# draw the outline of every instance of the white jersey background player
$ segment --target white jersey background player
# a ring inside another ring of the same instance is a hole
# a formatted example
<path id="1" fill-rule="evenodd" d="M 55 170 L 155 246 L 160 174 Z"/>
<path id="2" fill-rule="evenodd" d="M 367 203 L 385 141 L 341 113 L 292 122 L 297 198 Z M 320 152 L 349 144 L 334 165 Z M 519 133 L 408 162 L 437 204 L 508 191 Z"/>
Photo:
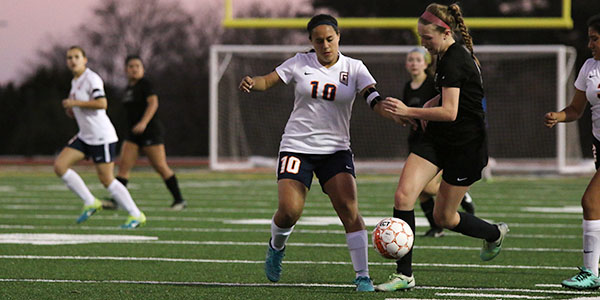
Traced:
<path id="1" fill-rule="evenodd" d="M 89 217 L 102 208 L 102 203 L 95 197 L 91 193 L 80 176 L 70 166 L 86 158 L 92 158 L 100 181 L 107 189 L 115 200 L 129 213 L 129 217 L 122 228 L 136 228 L 146 223 L 146 217 L 137 207 L 128 191 L 114 176 L 114 160 L 118 138 L 111 122 L 106 113 L 107 103 L 102 78 L 86 67 L 87 58 L 83 49 L 77 46 L 72 46 L 67 52 L 67 65 L 74 75 L 68 99 L 63 99 L 62 104 L 66 111 L 67 115 L 76 119 L 79 129 L 78 133 L 59 154 L 54 163 L 55 173 L 64 181 L 68 188 L 81 198 L 84 202 L 83 210 L 76 223 L 86 221 Z"/>
<path id="2" fill-rule="evenodd" d="M 581 201 L 583 209 L 583 266 L 579 268 L 580 272 L 576 275 L 561 282 L 564 287 L 580 290 L 589 289 L 598 289 L 600 285 L 600 279 L 598 272 L 600 253 L 600 171 L 600 158 L 599 154 L 600 146 L 600 13 L 591 17 L 587 22 L 589 39 L 588 46 L 592 53 L 593 58 L 587 59 L 581 68 L 575 83 L 575 91 L 571 103 L 560 112 L 550 112 L 545 115 L 545 126 L 551 128 L 559 122 L 573 122 L 581 117 L 588 101 L 591 106 L 592 118 L 593 150 L 596 172 L 587 187 Z"/>
<path id="3" fill-rule="evenodd" d="M 266 75 L 253 77 L 247 76 L 242 79 L 239 88 L 245 92 L 266 90 L 281 82 L 294 85 L 295 91 L 294 107 L 284 131 L 280 146 L 278 169 L 278 208 L 271 221 L 271 239 L 268 246 L 265 267 L 266 277 L 273 282 L 279 281 L 282 269 L 281 264 L 284 254 L 286 242 L 302 212 L 308 190 L 312 184 L 313 173 L 317 176 L 322 189 L 329 197 L 333 206 L 345 228 L 347 243 L 356 276 L 355 283 L 358 291 L 373 291 L 373 285 L 368 273 L 367 234 L 362 217 L 359 213 L 356 188 L 353 157 L 350 147 L 349 125 L 352 105 L 357 93 L 362 94 L 374 110 L 383 115 L 388 117 L 377 103 L 381 98 L 374 87 L 376 82 L 362 62 L 345 56 L 339 53 L 339 41 L 340 37 L 336 19 L 328 15 L 316 15 L 308 23 L 307 28 L 314 51 L 298 54 L 282 63 L 276 70 Z"/>

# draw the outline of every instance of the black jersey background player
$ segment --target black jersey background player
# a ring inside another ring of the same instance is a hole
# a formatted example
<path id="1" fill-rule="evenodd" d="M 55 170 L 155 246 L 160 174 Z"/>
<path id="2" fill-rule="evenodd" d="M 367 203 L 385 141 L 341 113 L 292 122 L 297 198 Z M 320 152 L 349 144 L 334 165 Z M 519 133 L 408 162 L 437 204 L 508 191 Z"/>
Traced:
<path id="1" fill-rule="evenodd" d="M 145 71 L 143 63 L 140 57 L 136 55 L 129 55 L 125 61 L 125 65 L 128 82 L 122 101 L 127 115 L 128 130 L 121 150 L 118 174 L 116 178 L 126 186 L 130 176 L 130 172 L 137 160 L 140 150 L 147 156 L 153 168 L 159 173 L 173 197 L 171 209 L 176 210 L 183 210 L 187 205 L 181 194 L 176 176 L 172 169 L 167 164 L 164 142 L 164 127 L 156 115 L 158 107 L 158 98 L 150 81 L 144 77 Z M 110 207 L 110 202 L 105 204 Z"/>

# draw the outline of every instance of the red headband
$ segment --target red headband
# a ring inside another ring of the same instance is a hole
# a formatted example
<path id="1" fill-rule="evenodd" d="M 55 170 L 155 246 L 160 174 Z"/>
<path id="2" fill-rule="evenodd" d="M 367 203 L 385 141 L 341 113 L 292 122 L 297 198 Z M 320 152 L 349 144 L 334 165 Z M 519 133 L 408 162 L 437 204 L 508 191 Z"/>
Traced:
<path id="1" fill-rule="evenodd" d="M 431 13 L 427 11 L 426 11 L 419 17 L 422 18 L 422 19 L 441 27 L 451 30 L 451 29 L 448 24 L 447 24 L 442 20 L 438 17 Z"/>

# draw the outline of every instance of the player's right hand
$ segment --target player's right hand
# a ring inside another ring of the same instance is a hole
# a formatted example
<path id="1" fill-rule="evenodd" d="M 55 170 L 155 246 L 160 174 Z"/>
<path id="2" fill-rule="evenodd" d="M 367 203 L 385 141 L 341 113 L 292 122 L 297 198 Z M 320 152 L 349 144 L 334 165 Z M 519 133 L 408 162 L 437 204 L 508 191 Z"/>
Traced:
<path id="1" fill-rule="evenodd" d="M 251 93 L 250 92 L 254 86 L 254 80 L 249 76 L 245 76 L 241 81 L 239 85 L 239 89 L 247 93 Z"/>
<path id="2" fill-rule="evenodd" d="M 549 128 L 551 128 L 555 126 L 559 121 L 558 120 L 558 113 L 556 112 L 549 112 L 545 114 L 545 123 L 544 125 Z"/>

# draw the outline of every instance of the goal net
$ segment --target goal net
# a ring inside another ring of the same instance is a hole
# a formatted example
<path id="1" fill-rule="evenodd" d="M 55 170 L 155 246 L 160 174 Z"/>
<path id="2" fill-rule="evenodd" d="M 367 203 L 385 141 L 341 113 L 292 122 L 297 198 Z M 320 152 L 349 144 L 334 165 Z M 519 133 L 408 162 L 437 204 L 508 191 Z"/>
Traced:
<path id="1" fill-rule="evenodd" d="M 563 108 L 570 100 L 573 89 L 575 53 L 574 49 L 560 45 L 535 46 L 531 45 L 516 46 L 479 46 L 475 48 L 476 55 L 481 62 L 487 106 L 487 121 L 489 141 L 490 167 L 492 171 L 543 172 L 586 172 L 594 169 L 591 162 L 582 158 L 577 123 L 561 124 L 555 129 L 548 129 L 543 126 L 543 116 L 546 112 Z M 284 61 L 296 53 L 310 50 L 307 46 L 280 46 L 216 45 L 210 48 L 210 168 L 215 169 L 242 169 L 258 167 L 275 167 L 279 144 L 286 122 L 293 108 L 294 96 L 293 87 L 282 84 L 263 92 L 242 93 L 237 89 L 242 76 L 267 74 Z M 408 154 L 407 139 L 409 130 L 379 116 L 371 110 L 362 97 L 356 96 L 350 126 L 352 149 L 355 155 L 357 169 L 373 169 L 400 168 Z M 362 60 L 377 81 L 377 88 L 383 96 L 401 97 L 404 84 L 410 78 L 404 67 L 405 56 L 414 46 L 341 46 L 340 51 L 346 55 Z"/>

